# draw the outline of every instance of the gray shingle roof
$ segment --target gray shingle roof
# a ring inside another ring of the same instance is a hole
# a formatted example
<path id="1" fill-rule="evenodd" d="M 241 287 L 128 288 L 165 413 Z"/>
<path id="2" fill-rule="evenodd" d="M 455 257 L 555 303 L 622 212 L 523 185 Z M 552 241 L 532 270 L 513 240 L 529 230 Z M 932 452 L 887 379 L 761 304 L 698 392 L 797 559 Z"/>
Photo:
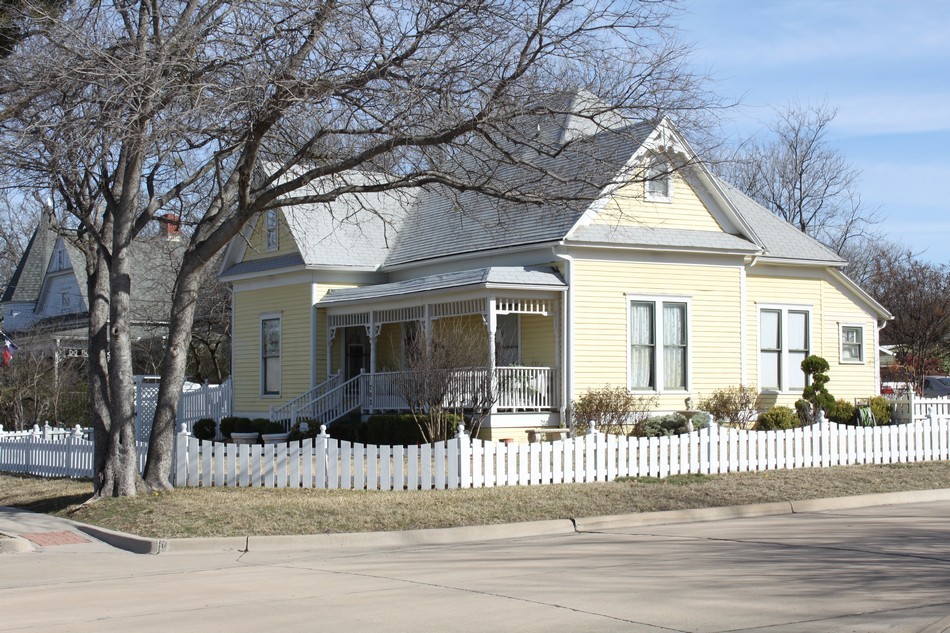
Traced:
<path id="1" fill-rule="evenodd" d="M 487 267 L 483 268 L 426 276 L 397 282 L 354 288 L 331 290 L 317 303 L 325 305 L 364 300 L 374 300 L 446 289 L 469 287 L 501 286 L 561 289 L 567 287 L 558 271 L 550 267 Z"/>
<path id="2" fill-rule="evenodd" d="M 716 250 L 746 253 L 754 253 L 760 250 L 756 245 L 743 237 L 721 232 L 643 227 L 637 226 L 621 226 L 592 224 L 580 228 L 571 236 L 571 241 L 633 246 L 679 248 L 702 250 Z"/>
<path id="3" fill-rule="evenodd" d="M 33 234 L 0 300 L 4 303 L 11 302 L 34 302 L 38 297 L 51 255 L 56 236 L 55 232 L 51 230 L 44 218 L 39 224 Z"/>
<path id="4" fill-rule="evenodd" d="M 778 217 L 761 205 L 724 180 L 715 178 L 737 211 L 749 225 L 761 242 L 766 251 L 765 256 L 782 259 L 797 260 L 835 265 L 846 264 L 844 260 L 833 251 L 819 242 Z"/>
<path id="5" fill-rule="evenodd" d="M 587 119 L 564 115 L 558 136 L 572 138 L 569 145 L 542 155 L 526 156 L 524 147 L 515 164 L 502 160 L 493 164 L 488 158 L 478 169 L 485 172 L 494 189 L 535 197 L 545 202 L 518 202 L 476 191 L 457 192 L 446 187 L 429 187 L 420 196 L 417 207 L 407 220 L 385 265 L 396 266 L 444 256 L 560 240 L 567 234 L 588 207 L 616 177 L 622 168 L 655 128 L 655 124 L 647 123 L 600 131 L 592 136 L 584 136 L 595 123 Z M 538 134 L 552 135 L 556 132 L 539 127 Z"/>
<path id="6" fill-rule="evenodd" d="M 309 266 L 352 267 L 363 269 L 375 269 L 381 266 L 392 247 L 407 215 L 415 203 L 417 191 L 413 188 L 375 193 L 346 194 L 331 203 L 299 205 L 282 208 L 283 215 L 292 233 L 305 264 Z"/>
<path id="7" fill-rule="evenodd" d="M 302 257 L 299 253 L 295 253 L 277 257 L 243 261 L 229 268 L 221 274 L 222 277 L 229 277 L 238 275 L 249 274 L 305 265 Z"/>

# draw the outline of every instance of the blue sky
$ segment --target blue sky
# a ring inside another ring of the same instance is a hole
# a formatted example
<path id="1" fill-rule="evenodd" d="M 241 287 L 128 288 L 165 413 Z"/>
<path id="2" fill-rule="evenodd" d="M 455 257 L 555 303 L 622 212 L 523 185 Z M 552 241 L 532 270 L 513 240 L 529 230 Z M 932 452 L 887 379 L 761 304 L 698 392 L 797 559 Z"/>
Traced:
<path id="1" fill-rule="evenodd" d="M 866 206 L 880 209 L 884 221 L 880 228 L 888 239 L 901 242 L 931 262 L 950 264 L 950 203 L 946 190 L 950 182 L 950 0 L 915 0 L 900 3 L 871 0 L 683 0 L 683 14 L 677 18 L 683 40 L 694 45 L 694 62 L 715 76 L 714 90 L 728 99 L 741 99 L 742 105 L 725 115 L 724 134 L 743 139 L 765 128 L 775 116 L 775 109 L 789 102 L 826 104 L 839 110 L 828 139 L 862 172 L 857 187 Z"/>

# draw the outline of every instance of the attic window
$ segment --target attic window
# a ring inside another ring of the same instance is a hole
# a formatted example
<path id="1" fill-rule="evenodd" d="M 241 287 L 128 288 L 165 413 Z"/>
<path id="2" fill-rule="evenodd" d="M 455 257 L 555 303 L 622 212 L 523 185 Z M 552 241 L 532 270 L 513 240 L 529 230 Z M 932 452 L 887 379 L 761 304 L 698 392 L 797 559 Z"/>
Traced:
<path id="1" fill-rule="evenodd" d="M 671 170 L 669 165 L 666 161 L 660 160 L 654 160 L 646 171 L 644 185 L 645 195 L 645 199 L 649 201 L 660 202 L 670 202 L 672 195 Z"/>
<path id="2" fill-rule="evenodd" d="M 266 212 L 265 221 L 265 247 L 267 251 L 273 251 L 279 249 L 278 230 L 278 213 L 276 209 L 271 209 Z"/>

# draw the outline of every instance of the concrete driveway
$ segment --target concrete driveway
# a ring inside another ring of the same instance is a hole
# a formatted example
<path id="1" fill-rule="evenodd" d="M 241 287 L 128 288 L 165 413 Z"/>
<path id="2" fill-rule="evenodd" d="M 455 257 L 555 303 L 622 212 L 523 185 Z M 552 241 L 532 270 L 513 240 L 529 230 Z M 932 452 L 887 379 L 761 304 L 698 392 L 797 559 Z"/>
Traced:
<path id="1" fill-rule="evenodd" d="M 825 512 L 609 530 L 478 543 L 380 550 L 352 545 L 303 551 L 138 555 L 98 546 L 86 551 L 77 546 L 43 548 L 40 552 L 0 556 L 0 631 L 189 631 L 516 631 L 950 631 L 950 501 Z"/>

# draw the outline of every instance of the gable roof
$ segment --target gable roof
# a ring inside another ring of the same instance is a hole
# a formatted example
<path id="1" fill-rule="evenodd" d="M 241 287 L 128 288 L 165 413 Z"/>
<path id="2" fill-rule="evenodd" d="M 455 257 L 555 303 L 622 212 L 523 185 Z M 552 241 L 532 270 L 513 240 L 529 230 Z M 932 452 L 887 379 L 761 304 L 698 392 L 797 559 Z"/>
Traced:
<path id="1" fill-rule="evenodd" d="M 38 297 L 47 269 L 56 237 L 56 232 L 49 228 L 48 220 L 44 214 L 37 226 L 0 300 L 4 303 L 13 302 L 34 302 Z"/>
<path id="2" fill-rule="evenodd" d="M 750 226 L 764 249 L 763 257 L 794 261 L 804 261 L 839 266 L 848 263 L 832 250 L 780 218 L 729 183 L 713 175 L 713 180 L 721 189 L 735 209 Z"/>

